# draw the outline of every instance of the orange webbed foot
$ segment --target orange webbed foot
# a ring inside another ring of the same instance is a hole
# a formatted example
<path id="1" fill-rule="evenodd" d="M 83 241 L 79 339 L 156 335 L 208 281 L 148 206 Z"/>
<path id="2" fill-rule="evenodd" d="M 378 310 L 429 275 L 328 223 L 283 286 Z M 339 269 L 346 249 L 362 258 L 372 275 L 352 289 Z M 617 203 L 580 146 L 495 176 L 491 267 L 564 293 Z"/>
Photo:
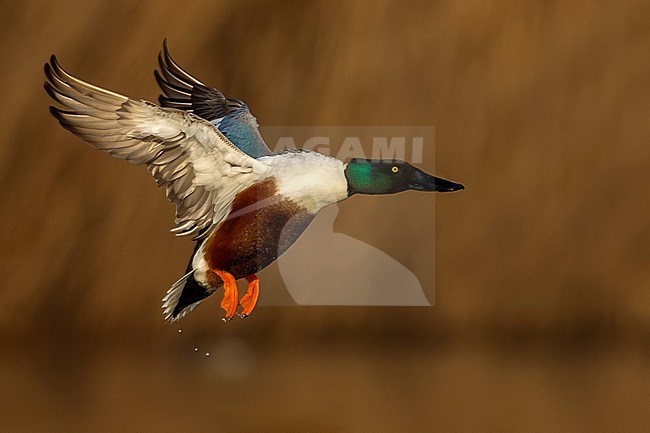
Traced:
<path id="1" fill-rule="evenodd" d="M 242 313 L 238 314 L 241 318 L 245 318 L 250 315 L 253 310 L 256 306 L 259 295 L 259 278 L 255 275 L 246 276 L 246 280 L 248 281 L 248 288 L 246 294 L 240 299 L 239 303 L 242 307 Z"/>
<path id="2" fill-rule="evenodd" d="M 231 320 L 235 315 L 238 303 L 238 291 L 235 278 L 229 273 L 225 271 L 214 270 L 215 274 L 219 276 L 223 282 L 224 294 L 221 303 L 221 308 L 226 311 L 226 315 L 223 319 L 224 322 Z"/>

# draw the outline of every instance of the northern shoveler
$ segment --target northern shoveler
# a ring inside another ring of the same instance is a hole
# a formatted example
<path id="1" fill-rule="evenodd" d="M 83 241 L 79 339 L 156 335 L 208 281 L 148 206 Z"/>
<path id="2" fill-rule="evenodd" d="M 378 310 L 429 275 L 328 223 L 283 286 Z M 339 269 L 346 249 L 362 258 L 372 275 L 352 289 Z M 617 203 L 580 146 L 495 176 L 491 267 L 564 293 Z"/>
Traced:
<path id="1" fill-rule="evenodd" d="M 61 125 L 94 147 L 133 164 L 146 165 L 158 185 L 166 188 L 167 198 L 176 205 L 175 227 L 171 231 L 178 236 L 193 235 L 197 243 L 184 276 L 170 288 L 163 300 L 165 320 L 175 321 L 189 313 L 204 299 L 219 289 L 224 289 L 221 306 L 226 312 L 224 322 L 238 314 L 242 317 L 250 316 L 259 298 L 259 282 L 257 273 L 272 263 L 294 243 L 322 208 L 357 194 L 392 194 L 408 190 L 448 192 L 463 189 L 461 184 L 432 176 L 402 160 L 373 160 L 356 158 L 347 162 L 312 151 L 294 150 L 272 153 L 260 135 L 257 122 L 244 102 L 226 97 L 218 90 L 207 86 L 186 72 L 173 60 L 165 44 L 159 56 L 160 72 L 156 71 L 155 76 L 165 95 L 159 96 L 160 106 L 144 100 L 137 100 L 90 84 L 65 72 L 54 55 L 45 66 L 47 81 L 43 84 L 49 95 L 67 109 L 49 108 Z M 239 299 L 236 281 L 244 277 L 248 282 L 247 292 Z"/>

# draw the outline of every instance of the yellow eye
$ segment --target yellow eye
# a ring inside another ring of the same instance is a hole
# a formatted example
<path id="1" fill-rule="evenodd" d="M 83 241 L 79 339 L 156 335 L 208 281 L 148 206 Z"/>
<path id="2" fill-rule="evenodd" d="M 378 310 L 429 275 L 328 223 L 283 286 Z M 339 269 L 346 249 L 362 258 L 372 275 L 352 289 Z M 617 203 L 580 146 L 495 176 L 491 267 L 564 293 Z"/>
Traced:
<path id="1" fill-rule="evenodd" d="M 397 173 L 399 170 L 397 166 L 393 166 L 392 168 L 392 172 Z"/>

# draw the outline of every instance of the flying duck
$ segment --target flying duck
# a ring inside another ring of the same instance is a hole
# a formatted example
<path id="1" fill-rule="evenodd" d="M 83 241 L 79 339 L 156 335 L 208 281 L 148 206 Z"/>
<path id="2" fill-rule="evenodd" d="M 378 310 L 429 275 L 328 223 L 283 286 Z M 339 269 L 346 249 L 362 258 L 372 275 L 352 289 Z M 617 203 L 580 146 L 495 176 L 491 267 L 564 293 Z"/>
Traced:
<path id="1" fill-rule="evenodd" d="M 62 126 L 95 148 L 136 165 L 145 165 L 159 186 L 165 187 L 167 197 L 176 207 L 175 226 L 171 231 L 178 236 L 192 236 L 196 244 L 184 276 L 172 285 L 163 299 L 163 312 L 166 320 L 172 322 L 184 317 L 204 299 L 223 287 L 221 307 L 225 312 L 224 322 L 236 316 L 247 317 L 255 308 L 259 294 L 258 272 L 270 265 L 296 241 L 321 209 L 356 194 L 393 194 L 408 190 L 447 192 L 464 189 L 462 184 L 432 176 L 402 160 L 376 160 L 355 158 L 346 163 L 333 157 L 306 150 L 271 151 L 259 133 L 257 121 L 243 101 L 225 97 L 219 90 L 207 86 L 182 69 L 170 56 L 165 42 L 158 58 L 160 69 L 155 76 L 164 94 L 159 97 L 160 105 L 132 98 L 92 85 L 66 72 L 53 55 L 45 67 L 45 90 L 63 109 L 51 106 L 50 111 Z M 246 279 L 249 287 L 240 299 L 236 282 L 240 279 Z"/>

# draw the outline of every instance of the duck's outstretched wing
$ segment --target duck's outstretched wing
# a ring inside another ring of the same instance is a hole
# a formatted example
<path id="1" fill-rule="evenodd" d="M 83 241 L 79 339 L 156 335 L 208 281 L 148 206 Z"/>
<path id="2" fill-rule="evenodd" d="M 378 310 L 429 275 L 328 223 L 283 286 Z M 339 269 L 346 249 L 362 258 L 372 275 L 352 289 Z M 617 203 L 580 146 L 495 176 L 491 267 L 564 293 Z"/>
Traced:
<path id="1" fill-rule="evenodd" d="M 232 142 L 240 149 L 252 157 L 256 158 L 273 154 L 261 136 L 256 118 L 251 114 L 247 106 L 242 100 L 227 98 L 219 90 L 207 86 L 184 70 L 174 61 L 169 53 L 165 39 L 163 43 L 163 49 L 158 58 L 160 71 L 154 71 L 155 77 L 164 94 L 159 96 L 160 106 L 175 108 L 190 112 L 212 123 Z"/>
<path id="2" fill-rule="evenodd" d="M 236 194 L 254 183 L 263 176 L 266 168 L 262 163 L 250 157 L 236 147 L 212 124 L 192 114 L 177 110 L 162 108 L 147 101 L 130 99 L 126 96 L 100 88 L 74 77 L 63 70 L 54 55 L 45 67 L 47 80 L 44 84 L 49 95 L 68 110 L 50 107 L 50 111 L 64 127 L 94 147 L 135 164 L 145 164 L 160 186 L 165 186 L 168 199 L 176 205 L 176 226 L 171 230 L 177 235 L 194 235 L 198 238 L 207 233 L 207 228 L 222 221 L 228 214 Z"/>

